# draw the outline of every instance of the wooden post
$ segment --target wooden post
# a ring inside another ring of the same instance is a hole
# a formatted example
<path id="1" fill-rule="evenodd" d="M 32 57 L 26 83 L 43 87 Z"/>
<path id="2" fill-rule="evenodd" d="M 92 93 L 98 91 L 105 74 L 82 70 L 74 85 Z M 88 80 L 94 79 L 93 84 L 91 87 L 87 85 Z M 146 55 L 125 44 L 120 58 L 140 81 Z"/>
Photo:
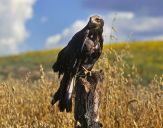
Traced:
<path id="1" fill-rule="evenodd" d="M 74 126 L 77 128 L 98 128 L 102 127 L 102 125 L 99 120 L 99 111 L 100 93 L 101 88 L 100 86 L 103 80 L 104 76 L 104 75 L 103 71 L 95 71 L 91 73 L 91 76 L 81 77 L 77 77 L 76 82 L 75 90 L 76 94 L 75 99 L 75 104 L 74 117 L 76 121 L 76 125 L 78 121 L 80 124 L 80 126 Z"/>

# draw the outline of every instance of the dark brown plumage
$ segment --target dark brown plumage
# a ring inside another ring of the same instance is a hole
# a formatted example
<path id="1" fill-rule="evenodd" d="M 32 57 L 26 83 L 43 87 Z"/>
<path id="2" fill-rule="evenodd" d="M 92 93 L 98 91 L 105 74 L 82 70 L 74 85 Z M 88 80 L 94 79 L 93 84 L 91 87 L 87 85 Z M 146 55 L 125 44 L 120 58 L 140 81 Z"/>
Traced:
<path id="1" fill-rule="evenodd" d="M 56 61 L 53 66 L 53 68 L 54 72 L 58 72 L 59 73 L 59 77 L 63 74 L 62 80 L 61 80 L 59 89 L 57 91 L 54 95 L 51 103 L 52 105 L 59 101 L 59 104 L 58 104 L 60 111 L 64 111 L 66 109 L 67 112 L 70 112 L 72 109 L 72 97 L 73 85 L 75 81 L 75 78 L 76 74 L 80 74 L 85 75 L 86 71 L 88 72 L 92 70 L 93 66 L 100 56 L 103 48 L 103 37 L 102 37 L 104 21 L 103 20 L 100 16 L 92 16 L 89 21 L 87 25 L 80 31 L 75 34 L 70 41 L 66 47 L 62 49 L 59 53 Z"/>

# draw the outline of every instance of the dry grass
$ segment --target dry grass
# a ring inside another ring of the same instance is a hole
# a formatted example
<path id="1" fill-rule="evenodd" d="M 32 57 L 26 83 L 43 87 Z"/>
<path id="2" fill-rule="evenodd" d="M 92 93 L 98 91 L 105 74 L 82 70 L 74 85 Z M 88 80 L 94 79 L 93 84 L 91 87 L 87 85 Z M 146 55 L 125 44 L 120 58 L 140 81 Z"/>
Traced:
<path id="1" fill-rule="evenodd" d="M 103 55 L 100 60 L 96 65 L 96 69 L 103 69 L 105 72 L 105 79 L 103 83 L 102 89 L 103 91 L 101 99 L 100 114 L 100 119 L 104 126 L 104 128 L 163 128 L 163 92 L 161 89 L 163 85 L 163 76 L 156 76 L 151 82 L 148 87 L 141 85 L 141 79 L 137 73 L 135 66 L 132 66 L 130 72 L 125 72 L 126 68 L 130 68 L 123 59 L 129 55 L 126 50 L 122 50 L 118 55 L 115 50 L 111 49 Z M 74 121 L 72 113 L 59 113 L 56 105 L 51 109 L 50 104 L 51 96 L 59 85 L 59 80 L 57 79 L 57 75 L 54 75 L 53 81 L 49 80 L 44 73 L 41 65 L 40 67 L 40 71 L 42 75 L 40 76 L 40 80 L 33 82 L 30 80 L 29 75 L 23 80 L 10 79 L 6 81 L 0 82 L 0 110 L 1 114 L 0 121 L 0 128 L 65 128 L 72 128 Z M 112 62 L 109 62 L 109 57 L 107 56 L 111 56 Z"/>

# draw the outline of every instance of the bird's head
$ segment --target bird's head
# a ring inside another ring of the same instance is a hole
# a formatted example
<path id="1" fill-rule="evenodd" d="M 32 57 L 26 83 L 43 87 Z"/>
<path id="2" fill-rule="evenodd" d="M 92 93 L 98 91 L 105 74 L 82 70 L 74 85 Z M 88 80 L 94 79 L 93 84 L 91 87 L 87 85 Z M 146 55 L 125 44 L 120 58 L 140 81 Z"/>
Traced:
<path id="1" fill-rule="evenodd" d="M 96 15 L 92 16 L 91 16 L 89 20 L 88 25 L 89 28 L 93 28 L 98 29 L 103 27 L 104 25 L 104 21 L 100 16 Z"/>

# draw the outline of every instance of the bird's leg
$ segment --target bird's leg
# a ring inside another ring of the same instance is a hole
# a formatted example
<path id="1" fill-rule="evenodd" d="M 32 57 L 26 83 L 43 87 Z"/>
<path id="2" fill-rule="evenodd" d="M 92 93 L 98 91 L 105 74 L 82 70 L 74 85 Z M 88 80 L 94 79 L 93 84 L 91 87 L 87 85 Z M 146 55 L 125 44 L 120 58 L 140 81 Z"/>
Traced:
<path id="1" fill-rule="evenodd" d="M 90 77 L 92 74 L 92 72 L 88 70 L 83 66 L 82 67 L 84 70 L 84 72 L 87 76 L 87 73 Z"/>
<path id="2" fill-rule="evenodd" d="M 90 71 L 89 71 L 86 73 L 90 76 L 92 76 L 92 72 Z"/>

